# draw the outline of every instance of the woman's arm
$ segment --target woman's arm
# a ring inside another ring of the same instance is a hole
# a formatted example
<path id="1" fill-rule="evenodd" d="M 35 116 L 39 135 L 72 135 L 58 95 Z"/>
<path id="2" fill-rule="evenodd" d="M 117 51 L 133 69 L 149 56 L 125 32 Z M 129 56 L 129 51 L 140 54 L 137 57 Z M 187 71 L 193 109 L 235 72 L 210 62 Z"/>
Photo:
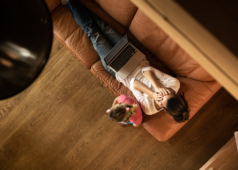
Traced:
<path id="1" fill-rule="evenodd" d="M 133 86 L 134 88 L 135 89 L 142 92 L 146 94 L 155 100 L 162 100 L 162 96 L 159 94 L 153 91 L 149 88 L 143 83 L 137 80 L 134 80 Z"/>
<path id="2" fill-rule="evenodd" d="M 165 95 L 170 93 L 170 91 L 163 87 L 163 85 L 159 82 L 161 81 L 158 81 L 153 71 L 151 70 L 146 70 L 148 71 L 144 71 L 143 73 L 145 77 L 157 91 L 158 92 L 162 95 Z"/>
<path id="3" fill-rule="evenodd" d="M 155 108 L 154 110 L 154 106 L 153 108 L 152 105 L 147 101 L 149 100 L 145 98 L 147 97 L 145 97 L 143 92 L 138 90 L 134 88 L 134 81 L 135 81 L 134 79 L 133 83 L 132 83 L 130 88 L 132 92 L 136 98 L 136 99 L 140 105 L 142 110 L 143 110 L 145 114 L 150 115 L 155 114 L 157 112 Z M 150 98 L 152 99 L 151 96 Z"/>

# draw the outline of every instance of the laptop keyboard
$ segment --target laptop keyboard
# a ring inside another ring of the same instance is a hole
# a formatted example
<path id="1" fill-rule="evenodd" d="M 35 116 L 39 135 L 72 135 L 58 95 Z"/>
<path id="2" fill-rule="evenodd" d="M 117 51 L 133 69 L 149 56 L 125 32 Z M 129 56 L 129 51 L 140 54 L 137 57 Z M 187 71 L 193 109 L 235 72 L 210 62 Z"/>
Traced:
<path id="1" fill-rule="evenodd" d="M 128 62 L 130 58 L 137 52 L 136 49 L 135 49 L 129 44 L 117 57 L 110 65 L 114 70 L 118 72 L 127 62 L 127 60 Z"/>

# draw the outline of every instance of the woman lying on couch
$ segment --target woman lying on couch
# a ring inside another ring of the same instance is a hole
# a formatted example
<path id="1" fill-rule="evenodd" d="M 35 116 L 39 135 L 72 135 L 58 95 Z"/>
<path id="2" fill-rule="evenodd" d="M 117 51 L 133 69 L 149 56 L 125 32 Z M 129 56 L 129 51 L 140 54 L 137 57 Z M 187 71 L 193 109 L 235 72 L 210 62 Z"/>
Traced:
<path id="1" fill-rule="evenodd" d="M 177 79 L 158 70 L 150 66 L 149 62 L 145 58 L 137 67 L 127 78 L 123 80 L 117 75 L 108 67 L 103 59 L 107 54 L 117 43 L 122 37 L 121 35 L 114 30 L 109 26 L 104 23 L 101 19 L 89 10 L 82 4 L 76 0 L 61 0 L 62 4 L 66 6 L 69 10 L 78 24 L 84 31 L 92 42 L 94 48 L 97 52 L 105 69 L 111 74 L 120 82 L 122 83 L 131 90 L 136 98 L 145 114 L 150 115 L 157 113 L 163 109 L 172 116 L 176 122 L 183 122 L 188 120 L 189 114 L 188 107 L 187 103 L 182 95 L 178 95 L 177 93 L 180 87 L 180 83 Z"/>

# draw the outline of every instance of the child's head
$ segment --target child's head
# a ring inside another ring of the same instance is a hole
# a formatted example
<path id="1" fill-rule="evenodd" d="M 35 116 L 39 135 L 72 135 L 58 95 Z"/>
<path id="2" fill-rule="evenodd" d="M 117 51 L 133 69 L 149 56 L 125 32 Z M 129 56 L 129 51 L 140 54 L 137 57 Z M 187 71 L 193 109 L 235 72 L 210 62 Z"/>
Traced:
<path id="1" fill-rule="evenodd" d="M 108 117 L 112 120 L 116 122 L 119 122 L 128 121 L 128 119 L 132 116 L 134 116 L 137 109 L 137 105 L 135 104 L 131 105 L 124 103 L 120 103 L 122 104 L 117 104 L 112 107 L 109 111 L 108 113 Z"/>

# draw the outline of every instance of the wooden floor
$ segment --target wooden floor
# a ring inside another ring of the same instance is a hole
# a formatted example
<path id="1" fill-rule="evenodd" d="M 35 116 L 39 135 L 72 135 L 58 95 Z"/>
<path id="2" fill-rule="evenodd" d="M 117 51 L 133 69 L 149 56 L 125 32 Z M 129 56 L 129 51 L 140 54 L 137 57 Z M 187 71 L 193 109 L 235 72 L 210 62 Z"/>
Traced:
<path id="1" fill-rule="evenodd" d="M 8 99 L 0 101 L 0 170 L 100 170 L 105 169 L 110 170 L 114 169 L 119 170 L 197 170 L 233 136 L 234 131 L 238 130 L 238 102 L 222 88 L 186 125 L 167 142 L 159 142 L 146 131 L 143 127 L 135 128 L 128 126 L 123 127 L 107 119 L 105 112 L 113 102 L 114 98 L 100 82 L 86 69 L 55 39 L 49 61 L 39 78 L 28 88 L 23 92 L 18 95 Z"/>

